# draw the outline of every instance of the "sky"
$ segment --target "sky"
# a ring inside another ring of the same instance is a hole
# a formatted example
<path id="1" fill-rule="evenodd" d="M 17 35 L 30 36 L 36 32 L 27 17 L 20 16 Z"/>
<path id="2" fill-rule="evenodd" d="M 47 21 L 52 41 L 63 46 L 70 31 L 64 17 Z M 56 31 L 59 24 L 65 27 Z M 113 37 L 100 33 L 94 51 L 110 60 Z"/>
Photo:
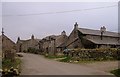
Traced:
<path id="1" fill-rule="evenodd" d="M 105 26 L 109 32 L 110 31 L 116 32 L 118 29 L 118 3 L 116 2 L 2 2 L 2 24 L 0 24 L 4 29 L 5 34 L 9 37 L 14 41 L 16 42 L 18 36 L 19 37 L 22 39 L 29 39 L 33 33 L 34 37 L 40 39 L 49 35 L 57 35 L 61 34 L 62 31 L 65 30 L 68 36 L 70 34 L 74 27 L 75 22 L 77 22 L 80 28 L 96 29 L 99 30 L 101 26 Z M 89 10 L 84 10 L 86 9 L 91 9 Z M 58 13 L 58 12 L 62 12 L 63 13 Z M 113 7 L 108 7 L 111 6 Z M 97 8 L 99 9 L 94 9 Z"/>
<path id="2" fill-rule="evenodd" d="M 120 1 L 120 0 L 0 0 L 3 2 L 116 2 Z"/>

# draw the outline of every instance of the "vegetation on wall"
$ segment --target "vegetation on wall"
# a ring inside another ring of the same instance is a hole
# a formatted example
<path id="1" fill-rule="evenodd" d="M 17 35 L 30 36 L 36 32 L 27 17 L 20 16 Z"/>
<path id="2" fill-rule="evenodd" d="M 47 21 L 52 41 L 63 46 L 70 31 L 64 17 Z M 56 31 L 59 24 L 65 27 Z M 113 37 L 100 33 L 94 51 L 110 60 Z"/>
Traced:
<path id="1" fill-rule="evenodd" d="M 107 49 L 103 48 L 99 49 L 101 48 L 97 49 L 74 49 L 66 52 L 70 52 L 68 53 L 67 54 L 67 55 L 78 59 L 81 60 L 93 60 L 97 61 L 110 60 L 119 60 L 120 58 L 120 56 L 118 56 L 120 52 L 119 53 L 120 50 L 115 48 L 108 48 L 110 49 L 106 48 Z"/>
<path id="2" fill-rule="evenodd" d="M 17 58 L 13 61 L 10 60 L 12 59 L 3 59 L 2 62 L 2 71 L 3 69 L 2 74 L 4 76 L 15 76 L 19 75 L 20 70 L 21 72 L 20 66 L 21 60 Z"/>
<path id="3" fill-rule="evenodd" d="M 104 48 L 101 48 L 97 49 L 69 49 L 63 52 L 63 55 L 53 55 L 45 54 L 45 57 L 52 59 L 55 59 L 55 57 L 57 61 L 58 60 L 62 62 L 82 62 L 80 61 L 86 62 L 91 61 L 89 62 L 96 61 L 100 61 L 115 60 L 120 60 L 120 56 L 117 56 L 120 54 L 119 50 L 120 51 L 119 49 L 115 48 L 106 48 L 102 49 Z"/>
<path id="4" fill-rule="evenodd" d="M 116 76 L 116 77 L 120 77 L 120 69 L 115 69 L 117 70 L 113 70 L 110 72 Z"/>

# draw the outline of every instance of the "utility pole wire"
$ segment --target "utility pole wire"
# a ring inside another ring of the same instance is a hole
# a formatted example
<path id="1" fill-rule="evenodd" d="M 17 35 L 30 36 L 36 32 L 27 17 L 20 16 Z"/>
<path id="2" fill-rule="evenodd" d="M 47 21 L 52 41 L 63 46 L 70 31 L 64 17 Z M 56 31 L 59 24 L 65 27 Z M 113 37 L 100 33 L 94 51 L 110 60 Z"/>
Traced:
<path id="1" fill-rule="evenodd" d="M 106 8 L 115 7 L 119 5 L 113 5 L 111 6 L 107 6 L 101 7 L 91 8 L 78 10 L 74 10 L 64 11 L 52 12 L 39 13 L 34 14 L 36 13 L 32 14 L 25 14 L 13 15 L 1 15 L 6 17 L 9 16 L 26 16 L 39 15 L 51 14 L 64 13 L 77 12 L 83 11 L 94 10 Z"/>

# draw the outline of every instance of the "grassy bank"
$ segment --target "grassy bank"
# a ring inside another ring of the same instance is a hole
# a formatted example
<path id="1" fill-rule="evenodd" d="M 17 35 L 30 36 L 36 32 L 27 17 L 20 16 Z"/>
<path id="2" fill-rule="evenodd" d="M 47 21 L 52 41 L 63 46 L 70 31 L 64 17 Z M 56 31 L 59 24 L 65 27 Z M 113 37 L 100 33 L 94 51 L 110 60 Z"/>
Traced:
<path id="1" fill-rule="evenodd" d="M 13 61 L 12 61 L 9 59 L 3 59 L 2 61 L 2 65 L 3 75 L 8 76 L 6 75 L 10 76 L 8 75 L 14 75 L 12 76 L 16 75 L 15 76 L 19 75 L 21 71 L 21 66 L 20 68 L 21 62 L 22 61 L 18 58 L 14 58 L 16 59 Z"/>
<path id="2" fill-rule="evenodd" d="M 10 69 L 12 67 L 14 68 L 18 68 L 19 64 L 20 66 L 21 60 L 18 58 L 17 58 L 13 61 L 12 61 L 9 59 L 4 59 L 2 62 L 2 67 L 3 71 L 5 69 Z"/>
<path id="3" fill-rule="evenodd" d="M 45 55 L 45 58 L 52 59 L 62 62 L 75 63 L 88 63 L 97 62 L 99 61 L 95 61 L 91 60 L 92 61 L 88 60 L 81 60 L 73 57 L 62 55 L 57 56 L 51 55 Z"/>
<path id="4" fill-rule="evenodd" d="M 115 69 L 117 70 L 113 70 L 110 72 L 116 76 L 116 77 L 120 77 L 120 69 Z"/>
<path id="5" fill-rule="evenodd" d="M 115 60 L 102 60 L 98 61 L 100 60 L 88 59 L 81 59 L 78 57 L 74 57 L 63 55 L 55 55 L 57 56 L 53 55 L 47 55 L 49 54 L 45 55 L 44 54 L 45 58 L 51 59 L 62 62 L 66 62 L 71 63 L 79 64 L 83 63 L 81 64 L 86 63 L 84 64 L 89 63 L 101 62 L 112 61 L 117 61 Z"/>

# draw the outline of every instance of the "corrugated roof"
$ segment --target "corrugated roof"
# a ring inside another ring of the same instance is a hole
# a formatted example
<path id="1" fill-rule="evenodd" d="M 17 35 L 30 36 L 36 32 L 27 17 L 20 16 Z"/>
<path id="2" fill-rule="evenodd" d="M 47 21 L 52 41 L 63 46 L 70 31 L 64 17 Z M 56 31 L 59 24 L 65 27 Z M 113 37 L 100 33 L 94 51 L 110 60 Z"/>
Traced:
<path id="1" fill-rule="evenodd" d="M 101 31 L 99 30 L 95 30 L 82 28 L 77 29 L 84 34 L 95 35 L 99 35 L 100 36 L 101 35 Z M 120 37 L 117 35 L 119 34 L 114 32 L 104 31 L 106 32 L 102 34 L 105 36 L 118 37 Z"/>

